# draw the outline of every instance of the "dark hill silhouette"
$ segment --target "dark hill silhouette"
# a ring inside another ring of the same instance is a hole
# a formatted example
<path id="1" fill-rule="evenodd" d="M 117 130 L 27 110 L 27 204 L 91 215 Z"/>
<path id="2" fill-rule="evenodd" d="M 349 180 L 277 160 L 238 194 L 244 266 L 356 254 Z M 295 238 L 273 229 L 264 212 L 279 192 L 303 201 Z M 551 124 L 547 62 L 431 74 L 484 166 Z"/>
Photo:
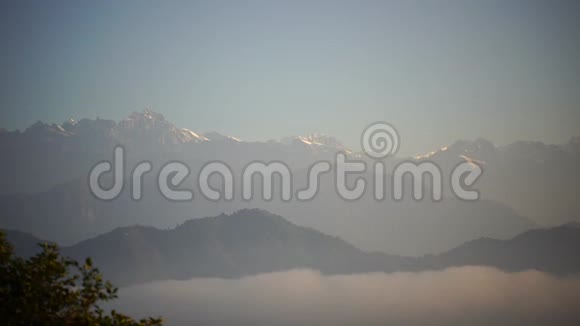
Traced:
<path id="1" fill-rule="evenodd" d="M 32 235 L 28 233 L 23 232 L 16 230 L 1 230 L 6 234 L 6 238 L 10 244 L 14 247 L 14 254 L 19 257 L 28 258 L 40 252 L 41 250 L 40 243 L 50 243 L 50 241 L 43 240 Z"/>
<path id="2" fill-rule="evenodd" d="M 372 254 L 364 252 L 336 237 L 329 236 L 311 229 L 294 225 L 281 217 L 262 210 L 252 209 L 239 211 L 234 214 L 191 220 L 173 229 L 165 230 L 142 226 L 124 227 L 64 249 L 65 254 L 78 258 L 90 256 L 106 275 L 119 284 L 136 283 L 164 279 L 186 279 L 194 277 L 223 277 L 228 278 L 298 268 L 309 268 L 319 270 L 325 273 L 351 273 L 375 271 L 393 271 L 410 269 L 414 259 L 382 254 Z"/>
<path id="3" fill-rule="evenodd" d="M 509 240 L 500 240 L 485 238 L 474 240 L 440 255 L 425 258 L 425 264 L 422 268 L 442 268 L 451 266 L 480 265 L 495 267 L 507 271 L 520 271 L 528 269 L 533 269 L 559 275 L 573 274 L 580 272 L 580 259 L 578 255 L 580 250 L 580 223 L 571 223 L 548 229 L 538 229 L 528 231 Z"/>
<path id="4" fill-rule="evenodd" d="M 263 210 L 245 209 L 233 214 L 190 220 L 175 228 L 163 230 L 146 226 L 123 227 L 63 249 L 64 254 L 77 259 L 91 257 L 108 278 L 121 285 L 169 279 L 187 279 L 195 277 L 213 277 L 232 278 L 263 273 L 300 268 L 316 269 L 326 274 L 345 274 L 371 272 L 415 271 L 441 269 L 453 266 L 478 265 L 490 266 L 507 271 L 521 271 L 531 269 L 558 275 L 580 274 L 580 260 L 577 255 L 580 244 L 580 224 L 572 223 L 549 229 L 538 229 L 523 233 L 510 240 L 499 240 L 484 238 L 466 243 L 443 254 L 413 258 L 365 252 L 338 238 L 321 233 L 312 229 L 295 225 L 280 217 Z M 8 239 L 16 240 L 14 245 L 25 249 L 16 252 L 28 253 L 38 239 L 20 232 L 8 231 Z"/>

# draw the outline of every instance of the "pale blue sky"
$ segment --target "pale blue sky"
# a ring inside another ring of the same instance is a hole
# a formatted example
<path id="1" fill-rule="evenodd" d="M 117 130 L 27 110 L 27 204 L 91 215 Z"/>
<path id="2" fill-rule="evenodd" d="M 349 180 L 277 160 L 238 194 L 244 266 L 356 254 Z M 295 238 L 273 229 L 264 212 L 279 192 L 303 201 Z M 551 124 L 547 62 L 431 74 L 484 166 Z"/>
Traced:
<path id="1" fill-rule="evenodd" d="M 163 114 L 179 126 L 197 130 L 215 130 L 249 140 L 263 140 L 318 131 L 336 136 L 357 150 L 360 132 L 365 125 L 376 120 L 389 121 L 400 130 L 402 154 L 422 153 L 461 138 L 470 139 L 482 136 L 501 145 L 521 138 L 559 144 L 580 133 L 580 1 L 476 1 L 455 1 L 10 1 L 0 3 L 0 127 L 22 129 L 38 120 L 59 123 L 69 118 L 99 117 L 118 120 L 137 110 L 148 107 Z"/>

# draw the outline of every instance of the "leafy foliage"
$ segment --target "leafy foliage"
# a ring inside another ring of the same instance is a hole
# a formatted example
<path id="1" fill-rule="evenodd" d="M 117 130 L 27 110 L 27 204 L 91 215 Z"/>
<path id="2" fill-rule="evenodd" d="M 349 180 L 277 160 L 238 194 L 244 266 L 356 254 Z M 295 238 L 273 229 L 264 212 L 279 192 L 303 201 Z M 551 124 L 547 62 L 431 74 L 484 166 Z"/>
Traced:
<path id="1" fill-rule="evenodd" d="M 0 231 L 0 325 L 85 325 L 130 326 L 161 325 L 161 319 L 151 318 L 136 321 L 129 317 L 113 310 L 107 315 L 97 302 L 104 302 L 117 298 L 117 289 L 110 282 L 103 280 L 102 276 L 89 258 L 82 264 L 74 260 L 62 257 L 55 244 L 41 244 L 42 251 L 28 260 L 13 256 L 13 247 L 6 241 L 4 234 Z"/>

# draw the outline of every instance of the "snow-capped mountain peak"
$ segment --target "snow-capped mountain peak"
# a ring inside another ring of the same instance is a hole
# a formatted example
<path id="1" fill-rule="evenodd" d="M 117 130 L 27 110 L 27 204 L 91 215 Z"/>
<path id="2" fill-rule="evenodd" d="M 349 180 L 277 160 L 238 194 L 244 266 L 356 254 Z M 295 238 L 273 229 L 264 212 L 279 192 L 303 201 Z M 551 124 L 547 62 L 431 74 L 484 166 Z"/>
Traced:
<path id="1" fill-rule="evenodd" d="M 126 118 L 119 122 L 119 126 L 125 128 L 136 128 L 145 129 L 164 128 L 168 128 L 175 127 L 174 125 L 167 121 L 163 115 L 152 111 L 148 109 L 146 109 L 141 112 L 134 112 Z"/>
<path id="2" fill-rule="evenodd" d="M 198 134 L 191 130 L 186 128 L 182 128 L 178 130 L 180 130 L 182 134 L 188 137 L 193 141 L 208 141 L 209 139 L 202 135 Z"/>
<path id="3" fill-rule="evenodd" d="M 242 140 L 238 138 L 231 136 L 227 136 L 222 134 L 215 131 L 209 131 L 211 132 L 207 132 L 203 133 L 203 135 L 207 140 L 212 141 L 223 141 L 238 142 L 242 142 Z"/>
<path id="4" fill-rule="evenodd" d="M 463 140 L 459 140 L 450 145 L 445 146 L 437 150 L 421 155 L 414 156 L 414 160 L 437 159 L 442 156 L 462 159 L 469 158 L 469 160 L 481 162 L 492 159 L 496 156 L 497 147 L 491 142 L 483 138 L 479 138 L 473 141 Z"/>
<path id="5" fill-rule="evenodd" d="M 293 146 L 294 145 L 309 146 L 309 147 L 342 151 L 351 152 L 349 149 L 334 137 L 321 134 L 317 133 L 314 133 L 303 136 L 296 136 L 286 137 L 280 140 L 279 142 L 285 145 Z"/>

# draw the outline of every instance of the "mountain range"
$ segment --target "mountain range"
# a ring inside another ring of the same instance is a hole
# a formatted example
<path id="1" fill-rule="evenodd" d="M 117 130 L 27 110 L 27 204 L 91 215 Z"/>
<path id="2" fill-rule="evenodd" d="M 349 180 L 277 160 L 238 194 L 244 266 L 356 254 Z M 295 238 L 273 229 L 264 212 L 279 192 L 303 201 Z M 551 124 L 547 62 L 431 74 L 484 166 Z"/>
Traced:
<path id="1" fill-rule="evenodd" d="M 329 236 L 312 229 L 298 226 L 274 214 L 259 209 L 245 209 L 233 214 L 190 220 L 174 228 L 164 230 L 146 226 L 123 227 L 62 249 L 64 255 L 79 259 L 91 257 L 108 278 L 120 285 L 124 285 L 170 279 L 183 280 L 198 277 L 236 278 L 249 275 L 303 268 L 315 269 L 327 274 L 345 274 L 375 272 L 418 271 L 441 269 L 453 266 L 482 265 L 509 271 L 521 271 L 531 269 L 559 275 L 569 275 L 580 273 L 580 262 L 577 258 L 577 250 L 580 246 L 580 224 L 570 224 L 548 229 L 539 229 L 528 231 L 509 240 L 481 239 L 471 241 L 442 254 L 419 257 L 406 257 L 363 251 L 337 237 Z M 6 231 L 8 240 L 13 242 L 19 255 L 28 256 L 35 252 L 34 243 L 42 241 L 32 236 L 13 231 Z"/>
<path id="2" fill-rule="evenodd" d="M 333 137 L 321 135 L 295 136 L 276 141 L 250 142 L 214 132 L 199 132 L 177 127 L 160 114 L 147 110 L 134 113 L 119 122 L 101 119 L 70 120 L 58 125 L 39 122 L 21 131 L 0 131 L 0 150 L 3 158 L 0 162 L 0 227 L 24 231 L 67 245 L 122 227 L 138 224 L 162 228 L 174 227 L 193 217 L 211 216 L 251 207 L 262 208 L 288 218 L 291 222 L 342 238 L 360 248 L 369 251 L 380 251 L 409 256 L 442 253 L 468 241 L 483 237 L 506 239 L 538 226 L 552 226 L 571 221 L 580 221 L 580 203 L 576 200 L 580 190 L 580 177 L 576 169 L 580 162 L 579 137 L 563 145 L 547 145 L 536 142 L 518 142 L 504 146 L 497 146 L 486 140 L 460 141 L 427 154 L 413 158 L 391 158 L 384 161 L 389 168 L 404 159 L 429 160 L 440 164 L 445 177 L 459 161 L 476 160 L 482 164 L 484 171 L 476 186 L 483 198 L 475 203 L 455 199 L 448 192 L 442 202 L 404 200 L 400 202 L 389 200 L 375 201 L 369 193 L 358 201 L 344 201 L 336 195 L 333 175 L 325 174 L 320 177 L 320 191 L 313 200 L 284 202 L 275 193 L 273 201 L 258 199 L 247 202 L 236 196 L 233 201 L 213 202 L 196 193 L 192 202 L 177 203 L 164 199 L 157 189 L 155 178 L 144 178 L 144 201 L 132 201 L 126 191 L 113 201 L 100 201 L 92 196 L 87 186 L 87 175 L 94 164 L 103 160 L 111 160 L 114 146 L 121 145 L 126 149 L 126 167 L 129 171 L 138 162 L 145 160 L 151 161 L 155 169 L 149 174 L 154 176 L 162 164 L 175 160 L 187 163 L 192 172 L 182 185 L 196 191 L 196 177 L 199 169 L 207 162 L 217 160 L 225 162 L 232 168 L 237 187 L 243 166 L 253 161 L 283 161 L 292 169 L 295 189 L 305 188 L 309 166 L 316 161 L 333 159 L 336 152 L 343 151 L 352 159 L 365 159 L 364 155 L 347 148 Z M 385 184 L 389 184 L 391 176 L 387 174 Z M 258 194 L 261 185 L 255 185 Z"/>
<path id="3" fill-rule="evenodd" d="M 427 154 L 416 157 L 417 160 L 429 160 L 438 164 L 444 172 L 463 161 L 476 161 L 482 165 L 485 175 L 478 180 L 478 189 L 483 198 L 504 203 L 513 208 L 520 214 L 529 218 L 542 225 L 550 225 L 561 224 L 571 220 L 580 221 L 580 205 L 577 199 L 580 192 L 580 172 L 578 168 L 580 164 L 580 137 L 572 137 L 568 143 L 560 145 L 549 145 L 536 141 L 520 141 L 503 146 L 497 146 L 484 139 L 478 139 L 474 141 L 458 141 L 453 144 Z"/>

